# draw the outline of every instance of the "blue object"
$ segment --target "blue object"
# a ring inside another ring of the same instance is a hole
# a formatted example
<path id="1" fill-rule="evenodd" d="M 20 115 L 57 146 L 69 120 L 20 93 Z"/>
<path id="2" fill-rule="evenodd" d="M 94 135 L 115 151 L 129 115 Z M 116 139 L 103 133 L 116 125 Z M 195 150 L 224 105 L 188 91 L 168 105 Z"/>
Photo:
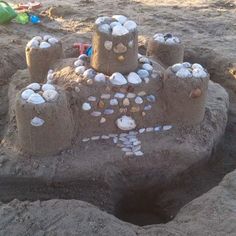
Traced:
<path id="1" fill-rule="evenodd" d="M 86 51 L 86 56 L 87 54 L 90 58 L 92 55 L 92 46 L 90 46 Z"/>
<path id="2" fill-rule="evenodd" d="M 41 22 L 40 18 L 38 16 L 34 15 L 30 15 L 30 22 L 34 24 L 37 24 Z"/>

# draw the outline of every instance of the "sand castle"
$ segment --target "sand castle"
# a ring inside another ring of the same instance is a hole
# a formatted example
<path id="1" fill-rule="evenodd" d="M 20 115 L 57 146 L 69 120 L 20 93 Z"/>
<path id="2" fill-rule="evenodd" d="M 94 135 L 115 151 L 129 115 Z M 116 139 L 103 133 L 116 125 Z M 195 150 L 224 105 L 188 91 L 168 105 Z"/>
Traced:
<path id="1" fill-rule="evenodd" d="M 51 36 L 35 37 L 26 45 L 26 57 L 32 83 L 21 90 L 16 99 L 16 115 L 19 145 L 22 151 L 34 155 L 47 155 L 56 154 L 72 145 L 73 140 L 84 142 L 112 139 L 115 144 L 119 146 L 126 156 L 140 156 L 144 155 L 138 135 L 150 132 L 164 132 L 170 130 L 173 126 L 198 124 L 204 119 L 206 98 L 209 78 L 207 71 L 200 65 L 183 62 L 183 45 L 179 39 L 169 34 L 157 34 L 148 42 L 147 56 L 138 54 L 138 31 L 136 23 L 124 16 L 118 15 L 111 17 L 99 17 L 95 23 L 92 43 L 93 53 L 91 58 L 84 54 L 75 59 L 64 59 L 61 41 Z"/>

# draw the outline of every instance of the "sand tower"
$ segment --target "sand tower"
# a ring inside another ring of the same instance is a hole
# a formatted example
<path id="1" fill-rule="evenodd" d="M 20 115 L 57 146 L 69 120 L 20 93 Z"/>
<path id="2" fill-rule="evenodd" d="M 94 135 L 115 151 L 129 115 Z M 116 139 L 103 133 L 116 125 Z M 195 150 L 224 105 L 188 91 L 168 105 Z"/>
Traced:
<path id="1" fill-rule="evenodd" d="M 184 47 L 181 41 L 178 37 L 176 37 L 169 33 L 168 34 L 164 34 L 158 33 L 153 36 L 148 42 L 147 49 L 147 56 L 150 56 L 157 60 L 167 67 L 173 65 L 177 63 L 181 63 L 183 62 L 184 54 Z"/>
<path id="2" fill-rule="evenodd" d="M 127 19 L 125 16 L 117 15 L 111 17 L 101 17 L 96 20 L 94 29 L 93 42 L 93 54 L 91 60 L 91 66 L 97 71 L 101 72 L 105 74 L 110 75 L 115 72 L 125 73 L 125 74 L 130 72 L 135 71 L 138 66 L 138 37 L 137 26 L 135 22 Z"/>
<path id="3" fill-rule="evenodd" d="M 36 82 L 41 83 L 45 82 L 48 71 L 55 62 L 57 60 L 63 57 L 63 53 L 62 46 L 61 42 L 57 39 L 49 35 L 45 35 L 44 37 L 38 36 L 35 37 L 29 41 L 27 45 L 25 50 L 26 56 L 27 65 L 30 73 L 31 78 L 31 82 Z"/>

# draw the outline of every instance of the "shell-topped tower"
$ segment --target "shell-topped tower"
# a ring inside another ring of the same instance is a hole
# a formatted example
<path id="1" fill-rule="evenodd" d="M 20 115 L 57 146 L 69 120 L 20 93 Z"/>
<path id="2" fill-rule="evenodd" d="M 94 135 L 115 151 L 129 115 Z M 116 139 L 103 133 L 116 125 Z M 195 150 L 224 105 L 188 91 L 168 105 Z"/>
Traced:
<path id="1" fill-rule="evenodd" d="M 109 75 L 113 74 L 114 72 L 118 72 L 126 74 L 137 69 L 138 65 L 138 34 L 137 25 L 134 21 L 126 19 L 127 17 L 120 15 L 115 15 L 112 17 L 100 17 L 96 20 L 94 30 L 92 46 L 93 48 L 93 52 L 91 60 L 91 65 L 95 70 L 103 73 Z"/>

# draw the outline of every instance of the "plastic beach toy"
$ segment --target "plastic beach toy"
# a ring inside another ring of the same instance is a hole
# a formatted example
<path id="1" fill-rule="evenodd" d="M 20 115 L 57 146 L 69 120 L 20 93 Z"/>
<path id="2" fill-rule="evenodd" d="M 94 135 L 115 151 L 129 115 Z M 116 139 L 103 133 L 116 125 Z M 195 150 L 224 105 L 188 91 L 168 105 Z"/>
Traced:
<path id="1" fill-rule="evenodd" d="M 15 19 L 17 23 L 23 24 L 27 24 L 29 21 L 29 17 L 27 13 L 19 13 Z"/>
<path id="2" fill-rule="evenodd" d="M 40 18 L 38 16 L 34 15 L 30 15 L 30 22 L 34 24 L 37 24 L 41 22 Z"/>
<path id="3" fill-rule="evenodd" d="M 3 1 L 0 1 L 0 24 L 2 24 L 10 22 L 11 20 L 17 16 L 16 12 L 13 10 L 9 4 Z"/>

